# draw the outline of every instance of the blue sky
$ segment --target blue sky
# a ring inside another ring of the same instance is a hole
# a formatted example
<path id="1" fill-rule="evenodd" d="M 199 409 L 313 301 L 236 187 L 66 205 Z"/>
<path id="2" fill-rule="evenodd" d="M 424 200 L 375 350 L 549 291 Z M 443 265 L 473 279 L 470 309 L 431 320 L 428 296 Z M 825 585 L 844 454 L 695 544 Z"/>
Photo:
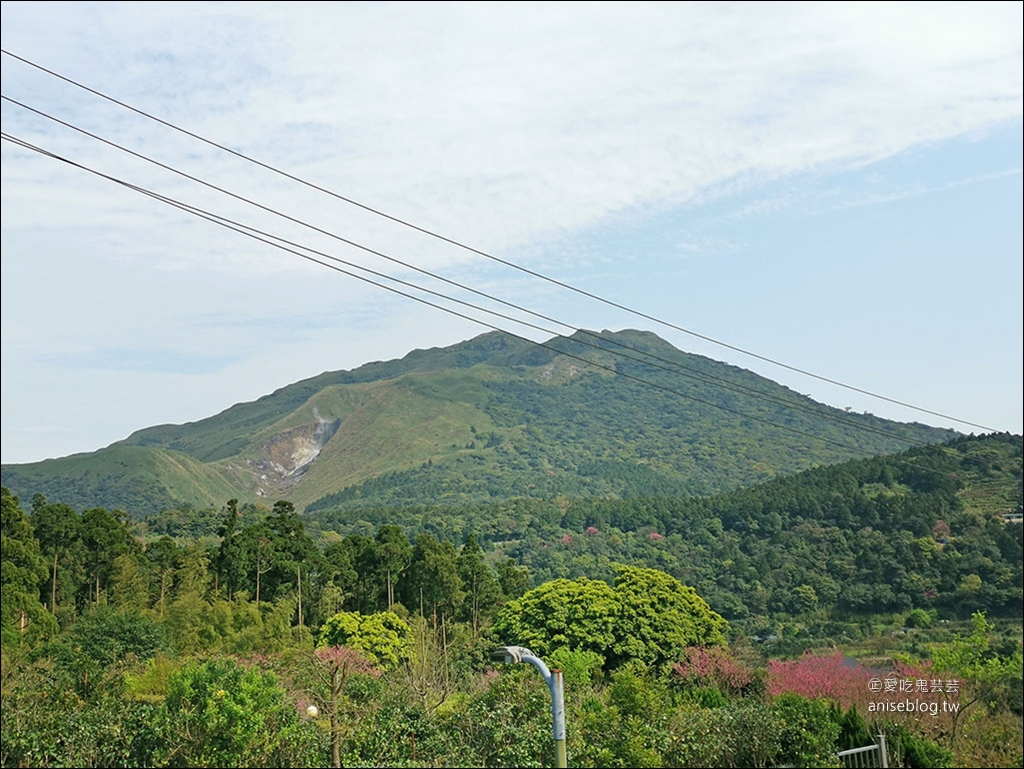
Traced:
<path id="1" fill-rule="evenodd" d="M 684 349 L 751 369 L 829 404 L 897 419 L 982 431 L 931 412 L 994 429 L 1022 433 L 1022 4 L 325 3 L 2 3 L 4 50 L 345 197 L 669 323 L 664 326 L 596 302 L 368 213 L 177 133 L 3 55 L 3 132 L 100 171 L 358 264 L 451 293 L 451 288 L 336 240 L 325 231 L 562 321 L 550 330 L 646 328 Z M 2 462 L 25 462 L 101 448 L 144 426 L 198 420 L 305 377 L 456 342 L 490 330 L 260 244 L 6 141 L 2 144 Z M 26 105 L 318 228 L 315 232 L 138 160 L 26 110 Z M 764 357 L 928 411 L 908 409 L 772 365 Z M 485 322 L 540 340 L 546 333 L 481 315 Z"/>

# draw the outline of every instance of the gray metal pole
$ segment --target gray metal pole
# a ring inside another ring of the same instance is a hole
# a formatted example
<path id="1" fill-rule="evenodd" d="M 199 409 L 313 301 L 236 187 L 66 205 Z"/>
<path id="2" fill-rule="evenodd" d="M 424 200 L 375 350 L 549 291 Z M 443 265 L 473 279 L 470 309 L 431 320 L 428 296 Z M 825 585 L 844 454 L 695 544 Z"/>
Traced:
<path id="1" fill-rule="evenodd" d="M 559 769 L 564 769 L 567 765 L 564 696 L 562 670 L 552 672 L 542 660 L 530 653 L 523 653 L 521 661 L 531 663 L 539 670 L 547 685 L 552 699 L 553 736 L 555 743 L 556 761 L 555 766 Z"/>
<path id="2" fill-rule="evenodd" d="M 556 760 L 555 766 L 562 769 L 567 766 L 565 715 L 563 677 L 561 669 L 551 670 L 551 680 L 548 685 L 552 698 L 553 734 L 555 742 Z"/>
<path id="3" fill-rule="evenodd" d="M 507 663 L 516 662 L 527 662 L 538 669 L 549 689 L 552 701 L 553 736 L 555 744 L 555 766 L 559 769 L 566 769 L 567 763 L 563 674 L 561 670 L 550 671 L 544 662 L 525 647 L 507 646 L 497 650 L 497 655 Z"/>

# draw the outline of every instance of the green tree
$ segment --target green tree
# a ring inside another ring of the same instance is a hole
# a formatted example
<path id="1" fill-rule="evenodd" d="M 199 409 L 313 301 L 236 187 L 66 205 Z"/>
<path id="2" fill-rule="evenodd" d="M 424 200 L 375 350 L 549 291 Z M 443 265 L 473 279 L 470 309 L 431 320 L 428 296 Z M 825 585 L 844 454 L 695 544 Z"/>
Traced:
<path id="1" fill-rule="evenodd" d="M 62 560 L 72 575 L 80 564 L 77 551 L 79 542 L 80 519 L 76 511 L 68 505 L 61 503 L 48 503 L 43 495 L 37 493 L 33 498 L 32 512 L 30 518 L 33 529 L 40 543 L 41 549 L 49 564 L 50 577 L 49 604 L 51 613 L 57 614 L 58 590 L 58 571 Z"/>
<path id="2" fill-rule="evenodd" d="M 422 616 L 453 617 L 464 598 L 463 584 L 458 572 L 455 548 L 450 542 L 440 542 L 429 534 L 423 533 L 417 537 L 406 579 L 402 582 L 401 591 L 404 605 L 411 610 L 418 609 Z"/>
<path id="3" fill-rule="evenodd" d="M 191 545 L 180 550 L 175 578 L 176 583 L 173 599 L 167 608 L 165 622 L 173 640 L 176 651 L 182 654 L 192 653 L 215 641 L 216 633 L 211 623 L 210 606 L 207 600 L 209 589 L 208 555 L 200 546 Z"/>
<path id="4" fill-rule="evenodd" d="M 772 711 L 779 720 L 781 728 L 780 744 L 782 757 L 792 765 L 806 767 L 841 767 L 837 754 L 841 728 L 835 717 L 830 703 L 823 699 L 810 700 L 796 694 L 786 693 L 775 698 L 771 704 Z"/>
<path id="5" fill-rule="evenodd" d="M 255 668 L 246 670 L 227 659 L 214 659 L 203 662 L 190 662 L 170 676 L 167 695 L 157 714 L 157 730 L 163 742 L 156 755 L 157 765 L 177 767 L 285 766 L 317 765 L 318 759 L 305 755 L 294 755 L 294 747 L 303 728 L 297 709 L 287 700 L 274 675 Z"/>
<path id="6" fill-rule="evenodd" d="M 375 666 L 383 670 L 395 669 L 412 654 L 412 635 L 409 625 L 394 613 L 386 612 L 364 615 L 357 612 L 340 612 L 327 620 L 321 628 L 318 648 L 349 647 L 360 652 Z"/>
<path id="7" fill-rule="evenodd" d="M 727 622 L 709 607 L 693 588 L 681 584 L 677 579 L 657 570 L 617 565 L 614 591 L 620 607 L 616 630 L 617 636 L 610 661 L 614 667 L 633 658 L 659 667 L 679 660 L 688 646 L 725 646 Z"/>
<path id="8" fill-rule="evenodd" d="M 515 666 L 494 679 L 488 688 L 473 695 L 464 708 L 450 710 L 442 715 L 443 728 L 452 735 L 451 742 L 456 746 L 453 758 L 462 765 L 496 767 L 536 767 L 553 765 L 552 719 L 550 697 L 543 683 L 534 671 Z"/>
<path id="9" fill-rule="evenodd" d="M 517 565 L 515 561 L 509 558 L 498 564 L 497 571 L 497 577 L 504 599 L 509 600 L 521 597 L 530 587 L 530 577 L 529 570 L 525 567 Z"/>
<path id="10" fill-rule="evenodd" d="M 125 514 L 120 511 L 112 513 L 104 508 L 91 508 L 82 514 L 79 529 L 85 555 L 85 564 L 91 586 L 88 590 L 87 599 L 99 603 L 103 597 L 102 590 L 108 585 L 114 570 L 114 564 L 117 557 L 128 552 L 132 542 Z"/>
<path id="11" fill-rule="evenodd" d="M 1020 684 L 1024 667 L 1022 657 L 1022 647 L 1018 641 L 1010 655 L 1002 655 L 992 648 L 990 636 L 994 626 L 987 619 L 983 612 L 975 612 L 971 617 L 972 631 L 966 638 L 958 634 L 952 642 L 936 646 L 931 653 L 934 670 L 950 672 L 964 679 L 959 709 L 954 712 L 951 745 L 955 744 L 959 723 L 967 709 L 979 702 L 1008 705 L 1010 692 L 1015 690 L 1016 707 L 1020 708 Z"/>
<path id="12" fill-rule="evenodd" d="M 84 615 L 75 624 L 69 634 L 76 646 L 85 654 L 102 665 L 107 666 L 120 662 L 130 657 L 145 661 L 162 651 L 169 651 L 170 647 L 165 628 L 149 614 L 138 613 L 130 610 L 119 610 L 108 607 L 99 607 Z"/>
<path id="13" fill-rule="evenodd" d="M 479 633 L 481 618 L 492 614 L 498 607 L 501 591 L 493 572 L 489 566 L 485 563 L 483 553 L 474 536 L 469 534 L 456 560 L 456 565 L 466 596 L 458 616 L 461 621 L 470 621 L 474 637 Z"/>
<path id="14" fill-rule="evenodd" d="M 601 697 L 591 697 L 582 709 L 577 730 L 579 734 L 573 737 L 574 754 L 583 765 L 606 767 L 659 767 L 664 765 L 662 756 L 667 746 L 668 736 L 665 726 L 670 709 L 668 693 L 660 682 L 625 668 L 613 674 L 611 682 Z"/>
<path id="15" fill-rule="evenodd" d="M 5 658 L 3 666 L 3 700 L 0 709 L 0 765 L 7 767 L 101 767 L 156 766 L 153 757 L 153 708 L 150 704 L 125 698 L 122 687 L 123 671 L 114 669 L 103 674 L 87 695 L 79 688 L 68 688 L 66 678 L 55 664 Z"/>
<path id="16" fill-rule="evenodd" d="M 274 567 L 268 578 L 268 596 L 274 596 L 294 590 L 299 618 L 299 625 L 303 624 L 302 617 L 303 585 L 309 586 L 312 576 L 321 574 L 325 567 L 325 561 L 320 551 L 306 531 L 302 521 L 291 502 L 281 500 L 276 503 L 266 521 L 271 537 Z"/>
<path id="17" fill-rule="evenodd" d="M 364 613 L 373 613 L 381 608 L 379 598 L 381 589 L 376 570 L 376 551 L 373 539 L 360 535 L 350 535 L 337 542 L 330 543 L 324 550 L 328 580 L 344 594 L 347 608 Z M 328 613 L 324 618 L 332 616 Z"/>
<path id="18" fill-rule="evenodd" d="M 375 539 L 374 551 L 377 568 L 384 573 L 384 580 L 386 588 L 386 607 L 389 612 L 393 609 L 395 601 L 395 583 L 398 578 L 408 567 L 412 558 L 412 546 L 400 526 L 392 525 L 383 525 L 378 529 Z"/>
<path id="19" fill-rule="evenodd" d="M 142 554 L 126 553 L 115 557 L 111 582 L 113 603 L 117 608 L 141 612 L 149 608 L 150 596 L 150 587 L 149 574 L 146 568 L 148 564 Z"/>
<path id="20" fill-rule="evenodd" d="M 493 628 L 493 636 L 501 644 L 526 646 L 543 658 L 559 648 L 592 652 L 600 656 L 603 664 L 617 639 L 617 623 L 620 606 L 614 591 L 607 583 L 582 577 L 574 580 L 562 579 L 547 582 L 525 593 L 521 598 L 508 602 L 499 613 Z"/>
<path id="21" fill-rule="evenodd" d="M 179 556 L 179 547 L 172 538 L 166 535 L 146 546 L 145 555 L 151 569 L 155 573 L 156 581 L 159 586 L 157 591 L 155 603 L 159 616 L 163 618 L 168 594 L 173 584 L 175 572 L 178 566 Z"/>
<path id="22" fill-rule="evenodd" d="M 29 644 L 56 631 L 57 625 L 40 601 L 39 585 L 47 580 L 48 572 L 46 562 L 28 519 L 21 507 L 19 499 L 4 486 L 0 491 L 0 575 L 0 591 L 3 597 L 0 613 L 0 646 L 5 649 L 19 646 L 24 642 Z"/>
<path id="23" fill-rule="evenodd" d="M 614 586 L 585 578 L 555 580 L 542 585 L 503 606 L 494 627 L 494 634 L 501 643 L 523 645 L 544 656 L 560 648 L 593 652 L 602 656 L 611 669 L 634 660 L 648 665 L 661 666 L 679 659 L 688 646 L 724 645 L 727 623 L 691 588 L 684 586 L 671 576 L 657 570 L 619 566 Z"/>
<path id="24" fill-rule="evenodd" d="M 226 560 L 228 567 L 230 595 L 243 590 L 255 599 L 258 604 L 269 596 L 272 601 L 281 580 L 281 573 L 289 569 L 291 564 L 284 563 L 277 550 L 274 533 L 265 519 L 243 528 L 233 535 L 227 550 Z"/>
<path id="25" fill-rule="evenodd" d="M 232 599 L 235 591 L 243 588 L 247 581 L 246 576 L 247 566 L 245 562 L 240 540 L 237 536 L 239 529 L 239 520 L 242 514 L 239 509 L 237 499 L 231 499 L 226 504 L 222 521 L 217 533 L 221 539 L 219 547 L 213 563 L 218 582 L 218 592 L 221 587 L 226 590 L 228 601 Z"/>

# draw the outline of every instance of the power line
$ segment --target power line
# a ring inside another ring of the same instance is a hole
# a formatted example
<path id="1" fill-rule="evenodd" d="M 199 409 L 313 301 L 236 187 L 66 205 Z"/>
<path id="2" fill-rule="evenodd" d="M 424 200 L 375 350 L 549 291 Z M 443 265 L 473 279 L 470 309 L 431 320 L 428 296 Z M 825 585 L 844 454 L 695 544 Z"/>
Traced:
<path id="1" fill-rule="evenodd" d="M 863 449 L 825 436 L 816 435 L 754 415 L 736 410 L 617 369 L 564 350 L 548 342 L 538 342 L 511 332 L 499 326 L 383 284 L 302 252 L 307 251 L 337 262 L 343 260 L 262 232 L 251 227 L 102 172 L 21 139 L 3 131 L 0 138 L 21 147 L 74 167 L 203 219 L 312 262 L 458 317 L 552 351 L 590 366 L 668 393 L 715 408 L 745 419 L 750 419 L 790 433 L 859 453 Z M 869 426 L 852 424 L 857 428 L 878 433 L 901 442 L 930 447 L 934 444 L 907 436 L 898 436 Z M 824 418 L 839 421 L 836 417 L 822 414 Z M 428 289 L 416 286 L 418 290 L 436 294 Z M 383 276 L 391 280 L 402 283 L 399 279 Z M 477 310 L 492 311 L 473 306 Z M 363 270 L 380 274 L 359 266 Z M 457 302 L 461 300 L 444 297 Z"/>
<path id="2" fill-rule="evenodd" d="M 812 406 L 789 399 L 784 399 L 711 374 L 694 372 L 692 368 L 649 352 L 635 349 L 623 343 L 542 314 L 434 273 L 274 209 L 149 157 L 0 93 L 1 99 L 141 160 L 261 210 L 335 239 L 345 244 L 479 296 L 571 330 L 576 334 L 586 335 L 597 339 L 604 343 L 644 355 L 651 360 L 644 360 L 577 339 L 578 343 L 604 350 L 638 362 L 731 390 L 745 392 L 759 399 L 769 401 L 781 406 L 812 413 L 855 428 L 872 432 L 897 440 L 904 438 L 882 428 L 870 427 L 827 411 L 821 406 Z M 552 335 L 560 335 L 557 331 L 465 302 L 358 265 L 338 260 L 345 264 L 443 298 Z M 307 248 L 262 231 L 261 234 L 300 248 Z M 337 259 L 325 254 L 320 254 L 330 259 Z"/>
<path id="3" fill-rule="evenodd" d="M 996 429 L 892 398 L 809 371 L 719 340 L 587 291 L 446 236 L 313 183 L 153 115 L 0 47 L 0 52 L 49 75 L 182 134 L 314 190 L 435 239 L 498 263 L 582 296 L 665 327 L 813 379 L 895 405 L 987 431 L 998 433 Z"/>

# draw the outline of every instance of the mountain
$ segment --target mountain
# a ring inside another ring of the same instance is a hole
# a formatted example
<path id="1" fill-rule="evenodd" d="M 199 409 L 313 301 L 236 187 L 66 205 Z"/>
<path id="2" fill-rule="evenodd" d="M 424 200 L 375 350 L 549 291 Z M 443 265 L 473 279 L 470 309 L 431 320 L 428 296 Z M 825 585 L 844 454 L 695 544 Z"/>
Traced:
<path id="1" fill-rule="evenodd" d="M 385 525 L 398 528 L 414 543 L 423 532 L 442 542 L 463 543 L 470 534 L 495 563 L 510 562 L 527 567 L 535 585 L 567 576 L 614 582 L 616 564 L 659 569 L 690 585 L 729 621 L 750 620 L 760 634 L 775 634 L 767 617 L 823 612 L 800 620 L 818 625 L 818 634 L 834 639 L 850 631 L 830 621 L 872 614 L 905 614 L 913 608 L 966 619 L 979 609 L 992 617 L 1021 617 L 1024 533 L 1019 521 L 1024 502 L 1021 435 L 995 433 L 961 437 L 937 446 L 917 446 L 903 452 L 835 463 L 712 496 L 500 500 L 454 508 L 442 505 L 308 508 L 302 522 L 313 536 L 373 537 Z M 218 520 L 207 515 L 196 522 L 174 512 L 150 520 L 154 531 L 197 536 L 213 534 Z M 809 637 L 805 632 L 781 640 L 777 652 L 800 653 Z"/>
<path id="2" fill-rule="evenodd" d="M 151 426 L 99 451 L 35 463 L 2 466 L 2 484 L 26 500 L 39 493 L 82 509 L 101 506 L 143 516 L 175 506 L 218 507 L 231 497 L 244 501 L 288 499 L 301 509 L 380 504 L 463 503 L 522 497 L 625 497 L 646 494 L 701 496 L 731 490 L 812 467 L 948 441 L 958 433 L 915 423 L 899 423 L 828 407 L 747 370 L 681 351 L 650 331 L 582 332 L 538 344 L 496 331 L 448 347 L 414 351 L 399 360 L 369 363 L 350 371 L 325 372 L 192 424 Z"/>

